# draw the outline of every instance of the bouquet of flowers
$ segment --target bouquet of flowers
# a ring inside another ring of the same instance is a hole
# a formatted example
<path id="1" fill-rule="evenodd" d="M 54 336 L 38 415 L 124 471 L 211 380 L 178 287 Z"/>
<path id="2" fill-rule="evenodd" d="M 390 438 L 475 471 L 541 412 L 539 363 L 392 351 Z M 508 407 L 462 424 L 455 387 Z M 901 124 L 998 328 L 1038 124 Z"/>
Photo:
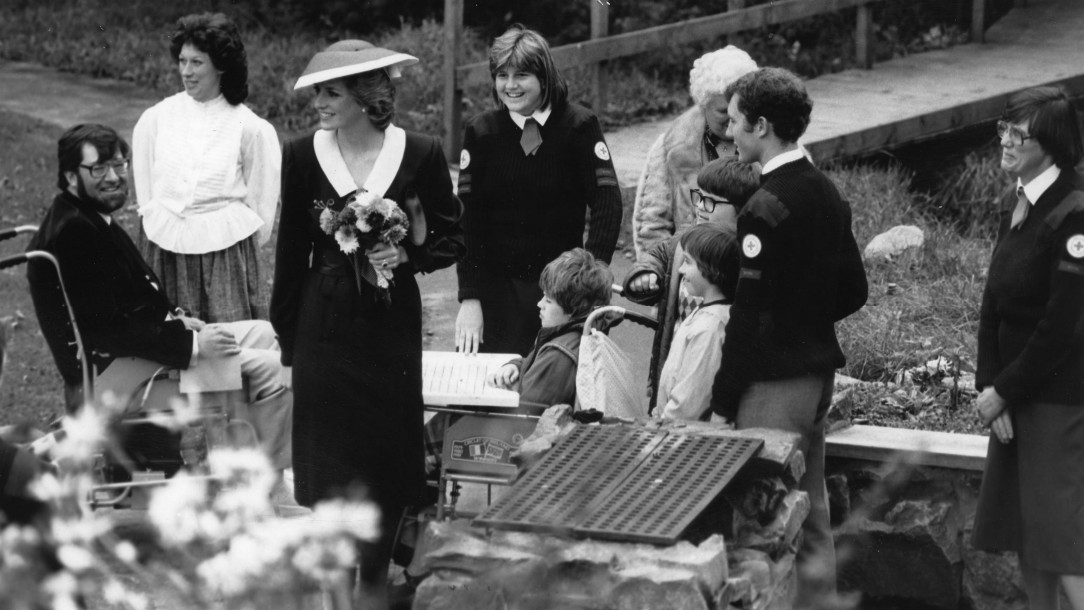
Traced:
<path id="1" fill-rule="evenodd" d="M 360 292 L 362 279 L 377 288 L 377 292 L 386 303 L 390 303 L 389 287 L 393 277 L 393 271 L 385 268 L 375 269 L 366 257 L 358 256 L 381 243 L 397 246 L 406 236 L 410 224 L 407 215 L 394 201 L 369 192 L 359 190 L 350 196 L 342 210 L 337 212 L 329 207 L 324 207 L 319 219 L 321 230 L 334 237 L 342 252 L 348 255 L 355 272 L 355 277 Z"/>

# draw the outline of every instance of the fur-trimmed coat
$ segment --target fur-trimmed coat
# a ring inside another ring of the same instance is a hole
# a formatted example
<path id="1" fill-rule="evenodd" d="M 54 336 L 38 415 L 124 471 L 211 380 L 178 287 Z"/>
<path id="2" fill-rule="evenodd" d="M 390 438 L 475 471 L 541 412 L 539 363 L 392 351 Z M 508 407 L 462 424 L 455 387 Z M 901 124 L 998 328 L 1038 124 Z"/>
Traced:
<path id="1" fill-rule="evenodd" d="M 708 161 L 708 154 L 704 147 L 705 118 L 699 106 L 694 105 L 676 119 L 649 149 L 645 166 L 638 183 L 635 197 L 633 219 L 633 239 L 637 261 L 641 261 L 647 252 L 655 245 L 694 223 L 695 210 L 691 200 L 690 189 L 695 188 L 698 173 Z"/>

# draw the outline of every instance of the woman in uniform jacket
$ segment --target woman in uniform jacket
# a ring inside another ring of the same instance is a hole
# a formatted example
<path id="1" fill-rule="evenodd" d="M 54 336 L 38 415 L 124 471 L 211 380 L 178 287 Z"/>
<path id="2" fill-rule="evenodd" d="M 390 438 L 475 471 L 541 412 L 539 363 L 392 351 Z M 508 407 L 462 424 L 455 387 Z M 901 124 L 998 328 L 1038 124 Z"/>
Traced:
<path id="1" fill-rule="evenodd" d="M 978 340 L 977 411 L 992 430 L 986 466 L 975 519 L 974 545 L 981 550 L 1017 552 L 1031 608 L 1057 608 L 1059 583 L 1075 609 L 1084 609 L 1084 197 L 1073 169 L 1082 157 L 1081 133 L 1075 109 L 1063 91 L 1055 87 L 1039 87 L 1016 94 L 1009 101 L 998 128 L 1002 150 L 1001 165 L 1016 181 L 1001 210 L 1001 220 L 982 301 Z"/>

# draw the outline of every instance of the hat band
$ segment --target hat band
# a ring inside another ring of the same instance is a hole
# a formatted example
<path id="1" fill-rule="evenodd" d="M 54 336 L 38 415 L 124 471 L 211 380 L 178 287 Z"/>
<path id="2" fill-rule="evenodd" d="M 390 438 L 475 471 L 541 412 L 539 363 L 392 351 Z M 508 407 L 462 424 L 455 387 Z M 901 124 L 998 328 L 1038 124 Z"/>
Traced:
<path id="1" fill-rule="evenodd" d="M 397 53 L 388 56 L 366 62 L 327 69 L 301 76 L 294 86 L 294 90 L 331 80 L 384 68 L 389 68 L 389 77 L 396 78 L 401 76 L 400 65 L 411 65 L 418 62 L 417 58 L 407 54 Z"/>

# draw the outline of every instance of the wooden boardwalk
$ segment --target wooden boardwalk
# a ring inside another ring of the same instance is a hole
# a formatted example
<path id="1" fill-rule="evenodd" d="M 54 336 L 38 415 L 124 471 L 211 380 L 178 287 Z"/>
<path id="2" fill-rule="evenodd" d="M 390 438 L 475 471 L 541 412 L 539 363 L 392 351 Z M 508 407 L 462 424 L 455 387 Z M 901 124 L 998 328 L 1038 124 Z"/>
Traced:
<path id="1" fill-rule="evenodd" d="M 945 50 L 928 52 L 875 64 L 873 70 L 851 70 L 812 79 L 805 83 L 815 104 L 811 124 L 802 141 L 818 162 L 864 155 L 944 135 L 965 127 L 997 119 L 1008 95 L 1025 88 L 1046 84 L 1062 84 L 1074 98 L 1084 97 L 1084 0 L 1017 0 L 1017 6 L 986 31 L 986 44 L 964 44 Z M 635 186 L 649 146 L 670 121 L 658 121 L 607 134 L 623 186 Z"/>

